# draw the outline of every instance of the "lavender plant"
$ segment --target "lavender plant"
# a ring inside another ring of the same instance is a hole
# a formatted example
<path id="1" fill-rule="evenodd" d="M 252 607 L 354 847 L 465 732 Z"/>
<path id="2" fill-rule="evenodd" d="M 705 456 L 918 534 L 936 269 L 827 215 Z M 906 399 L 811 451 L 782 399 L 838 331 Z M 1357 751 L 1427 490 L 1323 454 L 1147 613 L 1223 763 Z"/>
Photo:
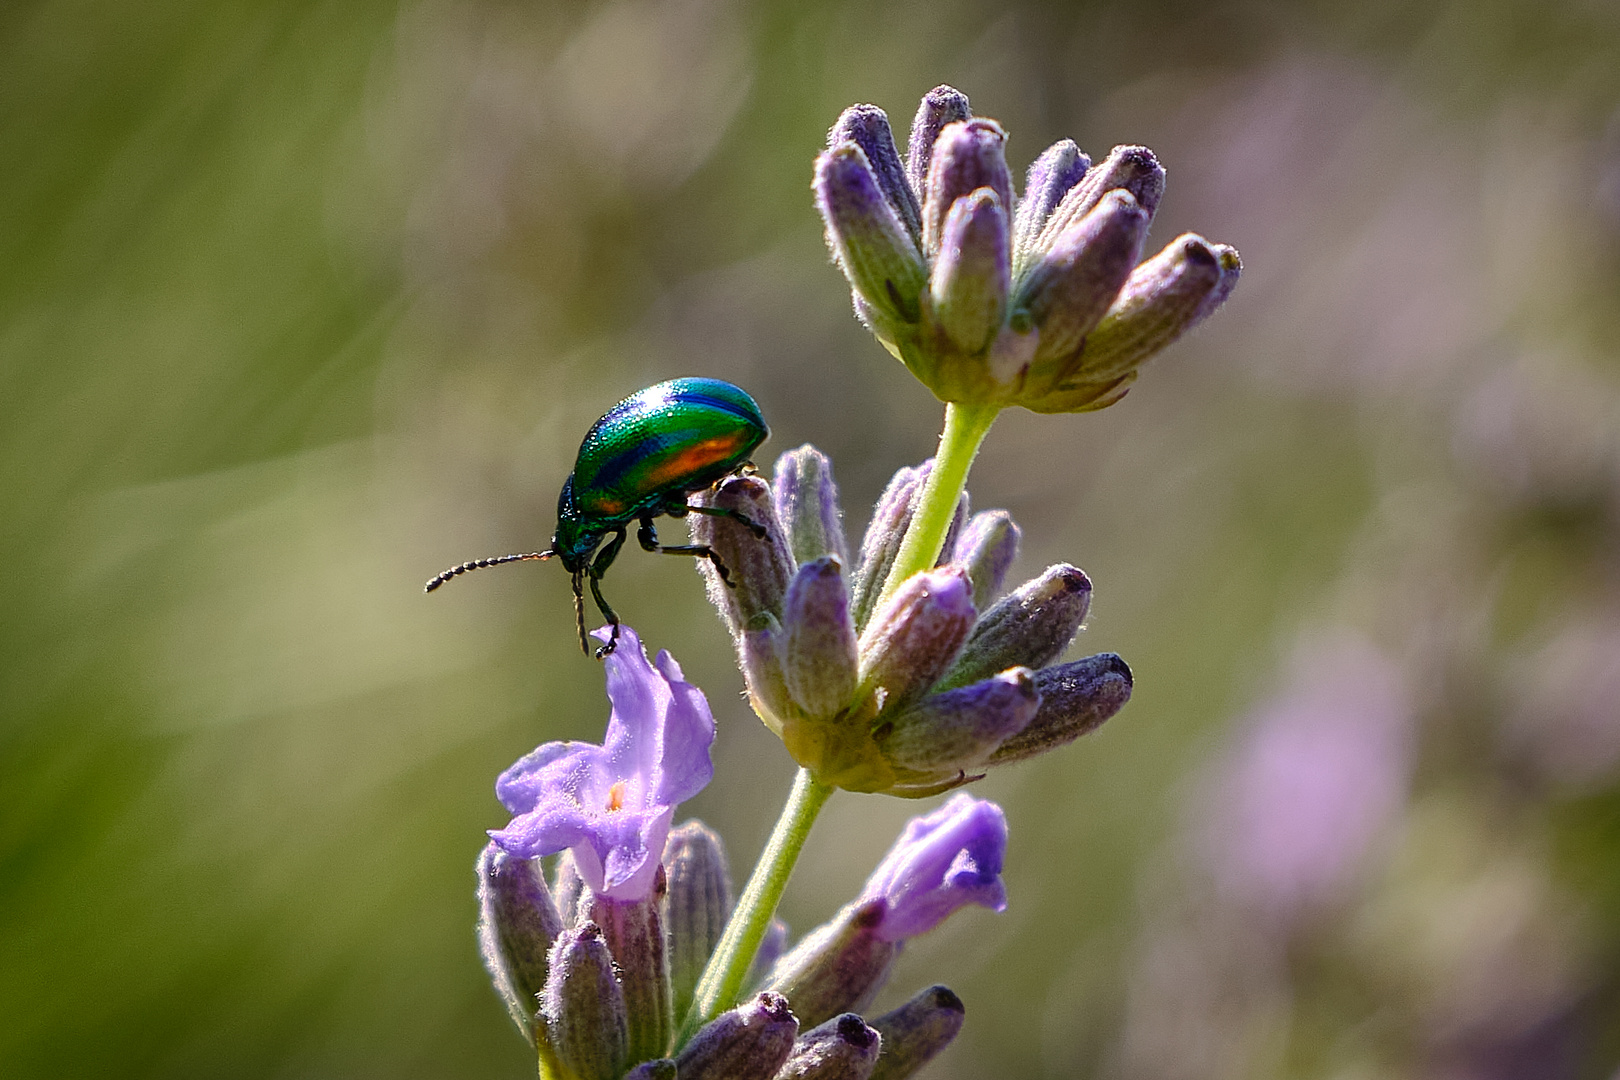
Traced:
<path id="1" fill-rule="evenodd" d="M 788 951 L 775 910 L 816 815 L 836 788 L 922 799 L 1070 742 L 1114 716 L 1130 698 L 1132 673 L 1113 653 L 1060 663 L 1087 615 L 1093 585 L 1080 568 L 1061 562 L 1002 596 L 1022 533 L 1005 510 L 969 513 L 967 470 L 998 412 L 1011 404 L 1046 413 L 1096 410 L 1121 400 L 1146 360 L 1210 314 L 1233 289 L 1241 266 L 1235 251 L 1188 233 L 1137 265 L 1165 174 L 1145 147 L 1118 147 L 1097 167 L 1069 141 L 1055 144 L 1032 165 L 1022 199 L 1015 197 L 998 124 L 971 115 L 966 97 L 943 85 L 923 97 L 902 162 L 883 111 L 861 104 L 841 115 L 815 168 L 815 194 L 835 260 L 851 283 L 857 316 L 947 407 L 936 458 L 895 473 L 852 560 L 830 459 L 810 445 L 782 454 L 770 477 L 735 474 L 698 498 L 720 514 L 693 516 L 693 541 L 713 551 L 730 575 L 704 561 L 711 596 L 732 634 L 752 707 L 802 768 L 766 848 L 735 904 L 723 840 L 698 821 L 671 829 L 675 807 L 710 782 L 714 723 L 706 700 L 666 651 L 650 662 L 631 627 L 605 662 L 611 714 L 602 745 L 548 742 L 501 774 L 496 793 L 513 816 L 478 860 L 481 952 L 518 1029 L 536 1046 L 541 1077 L 562 1080 L 810 1080 L 898 1080 L 914 1073 L 957 1034 L 965 1009 L 950 990 L 935 985 L 884 1016 L 863 1017 L 908 939 L 928 932 L 962 906 L 1006 907 L 1000 874 L 1008 830 L 1001 808 L 961 792 L 910 822 L 856 899 Z M 557 856 L 548 881 L 539 860 Z"/>

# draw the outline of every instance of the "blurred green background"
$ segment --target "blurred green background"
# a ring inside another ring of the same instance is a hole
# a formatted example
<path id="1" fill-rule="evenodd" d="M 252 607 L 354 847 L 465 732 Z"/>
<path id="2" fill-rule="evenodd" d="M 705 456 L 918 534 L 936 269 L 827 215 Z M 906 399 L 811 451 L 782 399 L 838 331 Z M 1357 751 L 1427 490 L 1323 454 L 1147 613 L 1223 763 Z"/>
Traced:
<path id="1" fill-rule="evenodd" d="M 1069 559 L 1097 583 L 1084 651 L 1119 650 L 1137 671 L 1135 701 L 1095 737 L 979 784 L 1011 817 L 1008 913 L 966 912 L 909 949 L 883 1003 L 944 980 L 967 1001 L 968 1027 L 930 1077 L 1609 1078 L 1620 1058 L 1620 7 L 1609 0 L 1315 3 L 727 3 L 722 0 L 323 2 L 15 0 L 0 7 L 0 766 L 0 1075 L 11 1077 L 525 1077 L 533 1062 L 487 985 L 473 946 L 472 862 L 486 828 L 503 824 L 492 777 L 542 739 L 597 736 L 606 717 L 599 668 L 575 647 L 566 576 L 551 567 L 505 568 L 423 598 L 422 580 L 461 559 L 543 545 L 579 436 L 607 405 L 647 383 L 685 373 L 727 377 L 755 393 L 775 431 L 762 460 L 809 439 L 834 455 L 853 534 L 891 471 L 930 454 L 941 410 L 855 322 L 809 201 L 810 162 L 840 108 L 873 100 L 903 129 L 922 91 L 948 80 L 1009 128 L 1014 171 L 1065 135 L 1099 158 L 1114 143 L 1148 143 L 1170 171 L 1152 247 L 1189 228 L 1240 248 L 1248 269 L 1228 309 L 1156 362 L 1122 405 L 1089 417 L 1004 416 L 973 474 L 975 506 L 1007 506 L 1026 530 L 1020 577 Z M 690 566 L 630 552 L 612 570 L 609 594 L 652 646 L 671 646 L 720 718 L 716 783 L 685 809 L 724 831 L 739 875 L 753 861 L 792 767 L 741 701 L 727 642 Z M 782 913 L 803 932 L 850 897 L 915 804 L 843 794 L 819 823 Z"/>

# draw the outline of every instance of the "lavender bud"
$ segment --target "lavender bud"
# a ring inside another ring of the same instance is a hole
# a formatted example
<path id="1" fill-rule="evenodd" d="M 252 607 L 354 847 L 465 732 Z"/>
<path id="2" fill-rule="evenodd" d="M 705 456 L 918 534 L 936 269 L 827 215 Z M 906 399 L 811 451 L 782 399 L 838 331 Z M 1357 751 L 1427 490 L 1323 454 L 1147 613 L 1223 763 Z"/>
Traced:
<path id="1" fill-rule="evenodd" d="M 1011 667 L 1023 667 L 1038 670 L 1055 661 L 1069 647 L 1088 613 L 1092 584 L 1082 570 L 1069 564 L 1056 564 L 997 603 L 979 620 L 940 689 L 948 689 L 978 682 Z"/>
<path id="2" fill-rule="evenodd" d="M 888 118 L 881 108 L 868 104 L 857 104 L 845 110 L 829 133 L 827 145 L 830 149 L 851 141 L 862 149 L 881 189 L 916 244 L 920 242 L 920 210 L 918 202 L 896 148 Z"/>
<path id="3" fill-rule="evenodd" d="M 730 585 L 723 581 L 709 559 L 697 560 L 707 580 L 709 598 L 726 618 L 734 636 L 739 636 L 757 614 L 778 614 L 794 565 L 765 482 L 754 476 L 732 476 L 721 482 L 717 489 L 697 495 L 700 505 L 736 511 L 768 531 L 763 540 L 735 519 L 692 514 L 691 530 L 694 543 L 709 545 L 728 569 Z"/>
<path id="4" fill-rule="evenodd" d="M 597 896 L 591 908 L 591 920 L 600 928 L 618 976 L 627 1025 L 628 1047 L 626 1060 L 637 1061 L 661 1056 L 667 1048 L 673 1024 L 670 981 L 666 955 L 665 934 L 660 912 L 667 890 L 665 872 L 660 866 L 652 892 L 646 899 L 627 903 Z"/>
<path id="5" fill-rule="evenodd" d="M 541 1015 L 546 1025 L 549 1045 L 563 1066 L 582 1080 L 618 1080 L 626 1068 L 627 1028 L 624 997 L 614 976 L 612 959 L 599 927 L 588 921 L 576 930 L 567 931 L 559 938 L 551 954 L 548 981 L 540 999 Z"/>
<path id="6" fill-rule="evenodd" d="M 719 835 L 699 821 L 692 819 L 673 829 L 667 838 L 662 860 L 669 878 L 664 920 L 668 931 L 668 956 L 674 1017 L 685 1017 L 704 968 L 722 934 L 733 904 L 732 886 L 724 845 Z"/>
<path id="7" fill-rule="evenodd" d="M 1040 334 L 1030 379 L 1037 386 L 1055 384 L 1073 364 L 1068 363 L 1120 293 L 1137 262 L 1150 220 L 1127 191 L 1110 191 L 1093 211 L 1064 231 L 1046 253 L 1031 266 L 1018 298 L 1019 309 L 1027 311 Z"/>
<path id="8" fill-rule="evenodd" d="M 783 615 L 786 643 L 783 666 L 785 682 L 791 697 L 811 717 L 830 717 L 852 701 L 857 681 L 857 644 L 855 630 L 849 614 L 849 599 L 838 560 L 829 555 L 801 565 L 786 594 Z"/>
<path id="9" fill-rule="evenodd" d="M 864 537 L 852 586 L 851 608 L 857 630 L 864 629 L 884 585 L 911 521 L 933 463 L 931 458 L 914 467 L 904 467 L 896 472 L 880 497 Z M 970 495 L 964 490 L 948 528 L 936 566 L 946 564 L 969 515 Z"/>
<path id="10" fill-rule="evenodd" d="M 787 1062 L 773 1080 L 866 1080 L 876 1063 L 881 1049 L 881 1036 L 856 1013 L 847 1012 L 825 1022 L 799 1037 Z"/>
<path id="11" fill-rule="evenodd" d="M 929 91 L 922 99 L 910 130 L 906 165 L 909 182 L 920 201 L 926 187 L 926 182 L 936 142 L 941 130 L 950 123 L 967 120 L 972 115 L 968 98 L 956 89 L 942 84 Z"/>
<path id="12" fill-rule="evenodd" d="M 484 849 L 477 863 L 479 909 L 478 938 L 484 963 L 515 1024 L 533 1043 L 537 1021 L 538 995 L 546 984 L 548 955 L 553 941 L 564 928 L 540 873 L 540 860 L 513 857 L 491 841 Z"/>
<path id="13" fill-rule="evenodd" d="M 1004 742 L 990 757 L 990 765 L 1001 765 L 1030 758 L 1062 746 L 1095 729 L 1119 711 L 1129 699 L 1133 684 L 1131 670 L 1117 654 L 1105 653 L 1037 672 L 1034 684 L 1041 697 L 1041 704 L 1034 717 L 1024 729 Z"/>
<path id="14" fill-rule="evenodd" d="M 903 467 L 896 472 L 875 505 L 872 518 L 864 536 L 856 569 L 852 579 L 852 616 L 858 630 L 865 627 L 909 526 L 916 502 L 932 466 L 931 459 L 916 467 Z"/>
<path id="15" fill-rule="evenodd" d="M 860 641 L 862 688 L 879 693 L 880 708 L 887 711 L 904 709 L 936 683 L 949 668 L 972 629 L 976 613 L 972 604 L 972 587 L 965 571 L 958 567 L 948 566 L 912 575 L 874 614 Z"/>
<path id="16" fill-rule="evenodd" d="M 781 657 L 784 633 L 774 616 L 764 614 L 759 616 L 742 632 L 738 641 L 739 662 L 744 676 L 750 703 L 756 713 L 776 734 L 781 735 L 784 725 L 798 716 L 797 708 L 788 692 Z"/>
<path id="17" fill-rule="evenodd" d="M 1006 575 L 1018 553 L 1022 532 L 1005 510 L 990 510 L 973 515 L 952 547 L 950 562 L 964 568 L 973 582 L 973 600 L 976 610 L 984 611 L 999 593 Z"/>
<path id="18" fill-rule="evenodd" d="M 922 209 L 924 252 L 931 257 L 941 250 L 946 217 L 955 201 L 981 188 L 991 188 L 1004 211 L 1013 206 L 1011 177 L 1004 156 L 1005 132 L 995 121 L 981 118 L 952 123 L 940 131 L 928 169 Z"/>
<path id="19" fill-rule="evenodd" d="M 975 354 L 985 350 L 1005 320 L 1010 282 L 1010 258 L 1006 206 L 992 190 L 985 186 L 955 200 L 945 218 L 930 284 L 933 317 L 952 343 L 964 353 Z"/>
<path id="20" fill-rule="evenodd" d="M 1076 380 L 1091 383 L 1109 382 L 1129 373 L 1188 331 L 1216 304 L 1223 287 L 1228 294 L 1236 279 L 1237 265 L 1228 271 L 1227 262 L 1236 263 L 1236 252 L 1227 258 L 1196 234 L 1184 234 L 1158 255 L 1137 267 L 1105 316 L 1087 338 Z"/>
<path id="21" fill-rule="evenodd" d="M 807 444 L 780 455 L 774 466 L 772 492 L 773 502 L 796 562 L 803 564 L 830 553 L 848 566 L 848 556 L 837 489 L 830 459 L 815 447 Z"/>
<path id="22" fill-rule="evenodd" d="M 876 931 L 888 913 L 888 902 L 880 896 L 844 907 L 834 919 L 811 933 L 773 967 L 766 987 L 786 996 L 803 1025 L 816 1025 L 844 1011 L 860 1011 L 876 994 L 886 980 L 901 947 L 901 942 L 884 940 Z"/>
<path id="23" fill-rule="evenodd" d="M 558 859 L 553 872 L 552 892 L 556 907 L 565 929 L 573 929 L 583 921 L 580 910 L 583 902 L 587 910 L 590 902 L 589 890 L 579 872 L 571 850 L 565 850 Z"/>
<path id="24" fill-rule="evenodd" d="M 915 1073 L 949 1044 L 960 1030 L 965 1017 L 965 1008 L 959 997 L 945 986 L 937 985 L 925 990 L 900 1007 L 873 1020 L 871 1025 L 881 1034 L 882 1052 L 869 1080 L 904 1080 Z"/>
<path id="25" fill-rule="evenodd" d="M 1140 146 L 1116 146 L 1102 163 L 1093 168 L 1063 197 L 1030 247 L 1030 263 L 1051 248 L 1059 236 L 1090 213 L 1110 190 L 1123 189 L 1132 196 L 1151 221 L 1164 191 L 1165 173 L 1150 149 Z"/>
<path id="26" fill-rule="evenodd" d="M 1229 296 L 1239 280 L 1242 268 L 1241 258 L 1235 248 L 1222 244 L 1216 244 L 1211 247 L 1217 255 L 1221 268 L 1221 278 L 1219 283 L 1206 298 L 1193 319 L 1192 325 L 1196 325 L 1220 307 Z"/>
<path id="27" fill-rule="evenodd" d="M 625 1075 L 624 1080 L 677 1080 L 678 1072 L 676 1061 L 667 1058 L 643 1062 L 632 1069 Z"/>
<path id="28" fill-rule="evenodd" d="M 722 1014 L 697 1032 L 676 1058 L 680 1080 L 770 1080 L 787 1060 L 800 1026 L 786 999 L 778 994 L 765 992 L 741 1006 Z"/>
<path id="29" fill-rule="evenodd" d="M 1021 277 L 1028 260 L 1028 253 L 1046 222 L 1061 200 L 1082 178 L 1091 166 L 1091 158 L 1079 150 L 1072 140 L 1066 139 L 1052 145 L 1031 165 L 1026 178 L 1024 193 L 1017 206 L 1013 232 L 1014 274 Z"/>
<path id="30" fill-rule="evenodd" d="M 1029 725 L 1041 701 L 1029 669 L 1015 668 L 970 686 L 930 695 L 891 722 L 884 722 L 873 735 L 886 757 L 904 783 L 921 784 L 941 781 L 980 769 L 995 749 Z"/>
<path id="31" fill-rule="evenodd" d="M 897 323 L 914 323 L 918 317 L 918 296 L 926 283 L 927 268 L 914 241 L 885 196 L 860 146 L 847 142 L 818 156 L 813 185 L 817 206 L 826 224 L 828 241 L 839 264 L 851 284 L 882 319 Z"/>

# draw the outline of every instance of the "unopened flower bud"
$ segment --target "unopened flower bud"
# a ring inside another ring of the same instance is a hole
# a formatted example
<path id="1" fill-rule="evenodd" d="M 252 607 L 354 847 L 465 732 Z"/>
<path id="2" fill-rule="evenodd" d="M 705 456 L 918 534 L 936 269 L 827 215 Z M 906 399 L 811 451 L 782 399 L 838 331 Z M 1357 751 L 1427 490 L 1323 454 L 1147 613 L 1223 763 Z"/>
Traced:
<path id="1" fill-rule="evenodd" d="M 1010 255 L 1006 204 L 987 186 L 956 199 L 944 220 L 930 283 L 932 316 L 954 346 L 966 354 L 977 354 L 984 350 L 1001 328 L 1006 315 L 1010 282 Z"/>
<path id="2" fill-rule="evenodd" d="M 571 850 L 565 850 L 559 857 L 553 872 L 552 892 L 557 910 L 566 929 L 573 929 L 583 921 L 580 910 L 583 901 L 587 909 L 590 901 L 589 890 L 581 875 Z"/>
<path id="3" fill-rule="evenodd" d="M 918 202 L 896 148 L 888 118 L 881 108 L 868 104 L 858 104 L 845 110 L 829 133 L 827 144 L 830 149 L 851 141 L 862 149 L 881 189 L 915 242 L 920 242 L 920 210 Z"/>
<path id="4" fill-rule="evenodd" d="M 880 895 L 848 905 L 829 922 L 806 936 L 798 945 L 780 959 L 770 973 L 767 988 L 786 997 L 803 1025 L 817 1025 L 841 1012 L 862 1010 L 882 987 L 901 949 L 899 940 L 887 940 L 877 932 L 889 912 L 889 902 Z"/>
<path id="5" fill-rule="evenodd" d="M 939 134 L 950 123 L 967 120 L 972 115 L 968 98 L 955 88 L 942 84 L 929 91 L 922 99 L 910 130 L 906 165 L 908 178 L 913 189 L 920 198 L 925 190 L 932 157 Z"/>
<path id="6" fill-rule="evenodd" d="M 757 616 L 741 633 L 738 640 L 739 663 L 743 673 L 750 703 L 756 713 L 771 730 L 780 736 L 786 724 L 797 717 L 797 708 L 788 692 L 781 657 L 785 633 L 773 615 L 764 614 Z"/>
<path id="7" fill-rule="evenodd" d="M 830 459 L 815 447 L 807 444 L 779 456 L 773 470 L 772 499 L 795 561 L 802 564 L 825 555 L 834 555 L 847 566 L 849 562 L 838 495 Z"/>
<path id="8" fill-rule="evenodd" d="M 955 664 L 939 688 L 944 689 L 969 685 L 1015 666 L 1039 670 L 1054 661 L 1070 646 L 1088 614 L 1092 584 L 1082 570 L 1069 564 L 1056 564 L 999 601 L 979 619 Z"/>
<path id="9" fill-rule="evenodd" d="M 757 614 L 767 613 L 777 615 L 794 565 L 765 481 L 753 476 L 733 476 L 722 482 L 716 490 L 696 496 L 702 505 L 737 512 L 767 530 L 763 539 L 743 524 L 731 518 L 692 514 L 691 532 L 695 543 L 708 545 L 727 568 L 730 582 L 723 580 L 709 559 L 697 560 L 706 577 L 711 601 L 726 617 L 735 638 Z"/>
<path id="10" fill-rule="evenodd" d="M 965 1017 L 965 1008 L 959 997 L 945 986 L 937 985 L 925 990 L 900 1007 L 873 1020 L 871 1025 L 881 1034 L 882 1053 L 868 1080 L 905 1080 L 916 1072 L 948 1045 L 960 1030 Z"/>
<path id="11" fill-rule="evenodd" d="M 624 1080 L 677 1080 L 678 1072 L 676 1061 L 668 1058 L 642 1062 L 625 1075 Z"/>
<path id="12" fill-rule="evenodd" d="M 685 1017 L 704 967 L 721 937 L 733 903 L 732 884 L 723 843 L 719 835 L 697 820 L 688 821 L 670 831 L 662 858 L 669 882 L 664 915 L 668 934 L 668 956 L 674 1017 Z"/>
<path id="13" fill-rule="evenodd" d="M 1006 574 L 1017 556 L 1021 539 L 1021 531 L 1006 510 L 987 510 L 974 515 L 968 521 L 951 549 L 950 563 L 965 568 L 973 584 L 973 601 L 976 610 L 985 611 L 1000 593 Z"/>
<path id="14" fill-rule="evenodd" d="M 1205 299 L 1194 318 L 1192 325 L 1196 325 L 1220 307 L 1229 296 L 1240 278 L 1242 267 L 1241 258 L 1235 248 L 1224 244 L 1212 244 L 1212 249 L 1220 260 L 1221 280 Z"/>
<path id="15" fill-rule="evenodd" d="M 965 571 L 958 567 L 947 566 L 913 575 L 875 612 L 860 641 L 861 686 L 880 695 L 880 707 L 886 710 L 901 710 L 934 685 L 951 665 L 972 630 L 976 614 L 972 602 L 972 585 Z"/>
<path id="16" fill-rule="evenodd" d="M 1030 670 L 1016 667 L 988 679 L 957 689 L 930 695 L 892 721 L 884 722 L 873 736 L 902 784 L 932 785 L 981 770 L 994 750 L 1029 724 L 1041 702 Z"/>
<path id="17" fill-rule="evenodd" d="M 626 1018 L 628 1042 L 627 1061 L 638 1061 L 663 1055 L 670 1037 L 673 1019 L 665 933 L 660 913 L 667 890 L 665 874 L 661 866 L 651 893 L 644 899 L 627 903 L 599 897 L 592 904 L 590 919 L 600 928 L 617 973 Z"/>
<path id="18" fill-rule="evenodd" d="M 541 1015 L 545 1022 L 549 1045 L 563 1066 L 582 1080 L 618 1080 L 626 1068 L 627 1028 L 624 998 L 614 975 L 612 959 L 598 927 L 588 921 L 576 930 L 566 931 L 558 940 L 551 955 L 547 985 L 541 996 Z"/>
<path id="19" fill-rule="evenodd" d="M 1073 140 L 1065 139 L 1052 145 L 1031 165 L 1026 178 L 1024 193 L 1017 206 L 1013 230 L 1014 275 L 1022 275 L 1027 261 L 1027 254 L 1060 201 L 1082 178 L 1091 166 L 1091 158 L 1079 150 Z"/>
<path id="20" fill-rule="evenodd" d="M 828 240 L 838 262 L 853 287 L 883 319 L 895 324 L 914 323 L 918 315 L 918 297 L 927 280 L 927 268 L 913 238 L 891 205 L 860 146 L 846 142 L 823 153 L 817 160 L 813 187 L 816 202 L 826 224 Z"/>
<path id="21" fill-rule="evenodd" d="M 940 131 L 929 165 L 922 207 L 924 250 L 930 257 L 941 251 L 946 218 L 956 200 L 982 188 L 991 188 L 1003 209 L 1013 207 L 1011 176 L 1005 160 L 1005 132 L 994 120 L 979 118 L 949 124 Z"/>
<path id="22" fill-rule="evenodd" d="M 932 465 L 931 459 L 916 467 L 903 467 L 894 474 L 875 505 L 871 521 L 864 535 L 855 572 L 852 578 L 852 614 L 857 630 L 864 629 L 884 585 L 911 521 L 915 505 Z"/>
<path id="23" fill-rule="evenodd" d="M 783 628 L 786 638 L 783 660 L 783 675 L 790 695 L 806 714 L 813 717 L 831 717 L 852 700 L 857 680 L 857 640 L 849 609 L 849 599 L 838 559 L 825 555 L 801 566 L 789 586 L 783 607 Z"/>
<path id="24" fill-rule="evenodd" d="M 1116 146 L 1103 161 L 1092 168 L 1061 199 L 1030 248 L 1031 262 L 1049 250 L 1063 233 L 1090 213 L 1109 191 L 1121 189 L 1129 193 L 1151 221 L 1164 192 L 1165 172 L 1150 149 L 1142 146 Z"/>
<path id="25" fill-rule="evenodd" d="M 676 1058 L 679 1080 L 771 1080 L 786 1061 L 792 1050 L 800 1026 L 787 1000 L 780 995 L 767 992 L 740 1006 L 721 1015 L 698 1031 Z"/>
<path id="26" fill-rule="evenodd" d="M 1224 291 L 1229 293 L 1240 267 L 1234 251 L 1219 252 L 1196 234 L 1184 234 L 1131 274 L 1117 300 L 1087 338 L 1076 380 L 1091 383 L 1107 382 L 1127 374 L 1180 337 L 1212 309 L 1211 302 Z"/>
<path id="27" fill-rule="evenodd" d="M 1117 190 L 1109 192 L 1090 213 L 1062 232 L 1040 260 L 1032 264 L 1020 289 L 1018 305 L 1028 312 L 1040 334 L 1029 380 L 1041 389 L 1066 375 L 1080 346 L 1119 295 L 1137 262 L 1150 219 L 1127 191 Z"/>
<path id="28" fill-rule="evenodd" d="M 1001 765 L 1030 758 L 1062 746 L 1095 729 L 1121 709 L 1129 699 L 1133 683 L 1131 671 L 1122 658 L 1113 653 L 1104 653 L 1037 672 L 1035 683 L 1042 703 L 1028 726 L 1001 745 L 990 757 L 990 765 Z"/>
<path id="29" fill-rule="evenodd" d="M 878 1058 L 881 1047 L 881 1036 L 856 1013 L 847 1012 L 833 1018 L 801 1035 L 796 1042 L 789 1058 L 773 1080 L 867 1080 Z"/>
<path id="30" fill-rule="evenodd" d="M 563 931 L 562 922 L 541 875 L 540 860 L 514 857 L 491 842 L 483 850 L 477 865 L 480 915 L 477 930 L 483 961 L 515 1024 L 532 1043 L 537 1022 L 538 996 L 546 984 L 548 955 L 554 939 Z"/>

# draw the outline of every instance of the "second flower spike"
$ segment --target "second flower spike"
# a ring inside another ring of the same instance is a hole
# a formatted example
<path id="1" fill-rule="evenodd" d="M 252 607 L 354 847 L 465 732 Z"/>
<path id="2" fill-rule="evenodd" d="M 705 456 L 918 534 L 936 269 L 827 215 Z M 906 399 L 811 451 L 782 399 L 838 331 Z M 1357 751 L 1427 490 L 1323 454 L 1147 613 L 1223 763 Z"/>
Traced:
<path id="1" fill-rule="evenodd" d="M 1059 563 L 998 601 L 1005 576 L 1017 553 L 1020 531 L 1005 510 L 968 515 L 965 496 L 939 566 L 913 576 L 879 605 L 876 596 L 930 469 L 929 463 L 899 471 L 880 501 L 853 568 L 833 552 L 846 549 L 831 462 L 811 446 L 785 453 L 775 466 L 775 490 L 760 476 L 733 478 L 709 496 L 715 505 L 741 507 L 769 530 L 765 544 L 727 519 L 701 518 L 693 533 L 733 567 L 736 589 L 712 580 L 710 592 L 731 627 L 753 707 L 795 758 L 823 783 L 855 790 L 922 798 L 979 778 L 992 765 L 1028 757 L 1073 740 L 1122 708 L 1132 688 L 1129 668 L 1112 653 L 1062 665 L 1059 661 L 1079 631 L 1089 608 L 1091 581 L 1076 567 Z"/>

